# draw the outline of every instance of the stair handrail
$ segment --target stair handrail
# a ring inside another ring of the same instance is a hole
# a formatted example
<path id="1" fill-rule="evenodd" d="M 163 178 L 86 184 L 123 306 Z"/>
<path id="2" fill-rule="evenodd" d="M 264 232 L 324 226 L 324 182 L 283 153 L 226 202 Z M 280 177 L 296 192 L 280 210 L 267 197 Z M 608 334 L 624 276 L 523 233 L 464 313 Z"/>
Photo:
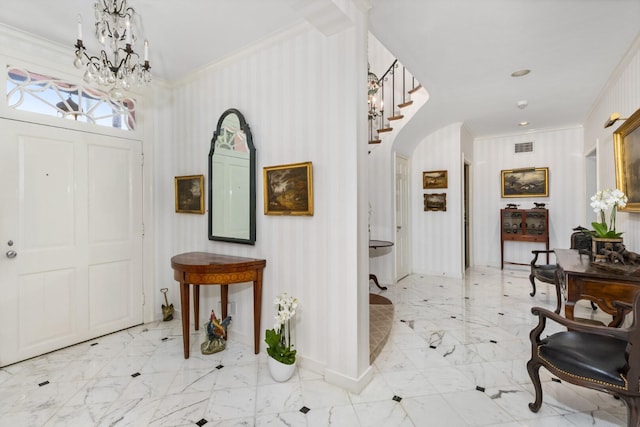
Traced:
<path id="1" fill-rule="evenodd" d="M 375 119 L 379 116 L 380 118 L 380 130 L 383 129 L 385 116 L 384 107 L 384 88 L 385 82 L 391 78 L 391 99 L 392 113 L 389 117 L 395 117 L 395 109 L 396 105 L 395 100 L 396 76 L 396 69 L 401 65 L 396 58 L 384 73 L 377 81 L 379 87 L 378 91 L 380 94 L 381 107 L 377 112 L 374 104 L 373 110 L 374 114 L 369 113 L 369 142 L 372 143 L 374 130 L 373 128 Z M 418 82 L 417 86 L 415 78 L 410 72 L 411 80 L 411 88 L 407 92 L 406 85 L 406 67 L 402 64 L 402 102 L 400 105 L 406 104 L 406 95 L 420 85 Z M 378 138 L 375 142 L 379 142 Z"/>

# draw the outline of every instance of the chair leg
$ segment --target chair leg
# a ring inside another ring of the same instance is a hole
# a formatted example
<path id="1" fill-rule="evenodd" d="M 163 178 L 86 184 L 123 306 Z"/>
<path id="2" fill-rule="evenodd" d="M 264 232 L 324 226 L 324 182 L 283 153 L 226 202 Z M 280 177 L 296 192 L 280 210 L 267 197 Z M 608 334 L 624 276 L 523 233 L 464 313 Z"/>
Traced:
<path id="1" fill-rule="evenodd" d="M 540 378 L 539 371 L 541 364 L 532 359 L 527 362 L 527 370 L 532 381 L 535 391 L 535 401 L 528 405 L 530 410 L 535 413 L 540 409 L 542 402 L 542 390 Z"/>
<path id="2" fill-rule="evenodd" d="M 621 395 L 621 399 L 625 402 L 627 409 L 627 426 L 632 427 L 640 427 L 640 410 L 639 412 L 640 403 L 639 398 L 629 397 L 622 397 Z"/>
<path id="3" fill-rule="evenodd" d="M 534 279 L 534 275 L 532 274 L 530 274 L 529 279 L 532 287 L 532 291 L 530 294 L 531 297 L 535 296 L 536 292 L 536 287 Z"/>

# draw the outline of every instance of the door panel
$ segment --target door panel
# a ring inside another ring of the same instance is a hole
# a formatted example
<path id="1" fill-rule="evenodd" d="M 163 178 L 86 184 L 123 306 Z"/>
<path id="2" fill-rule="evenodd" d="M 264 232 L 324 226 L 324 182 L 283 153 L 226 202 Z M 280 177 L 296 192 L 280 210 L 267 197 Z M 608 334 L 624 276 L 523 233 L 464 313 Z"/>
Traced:
<path id="1" fill-rule="evenodd" d="M 142 323 L 142 180 L 140 142 L 39 125 L 0 119 L 0 131 L 4 137 L 0 144 L 0 177 L 4 184 L 0 189 L 0 243 L 4 250 L 0 257 L 0 291 L 3 296 L 0 306 L 0 336 L 4 337 L 0 350 L 0 367 L 8 364 L 137 324 Z M 10 258 L 5 254 L 13 249 L 18 255 Z"/>
<path id="2" fill-rule="evenodd" d="M 409 168 L 407 159 L 397 156 L 396 159 L 396 247 L 395 251 L 396 255 L 396 282 L 410 274 L 411 267 L 410 262 L 409 219 Z"/>
<path id="3" fill-rule="evenodd" d="M 37 353 L 40 347 L 48 348 L 48 343 L 71 339 L 74 329 L 74 308 L 70 305 L 74 298 L 74 289 L 75 283 L 73 270 L 68 269 L 53 271 L 47 271 L 42 273 L 24 274 L 19 277 L 18 288 L 19 292 L 18 299 L 19 306 L 17 327 L 18 327 L 19 348 Z M 33 313 L 34 307 L 38 311 Z"/>

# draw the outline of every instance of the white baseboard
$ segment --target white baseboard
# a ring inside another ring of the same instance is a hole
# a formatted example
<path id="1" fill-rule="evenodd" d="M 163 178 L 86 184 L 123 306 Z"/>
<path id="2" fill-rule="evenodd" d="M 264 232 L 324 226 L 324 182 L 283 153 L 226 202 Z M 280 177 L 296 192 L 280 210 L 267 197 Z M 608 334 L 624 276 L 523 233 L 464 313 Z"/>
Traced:
<path id="1" fill-rule="evenodd" d="M 329 369 L 325 369 L 324 377 L 327 382 L 345 389 L 351 392 L 359 394 L 369 383 L 373 377 L 374 373 L 372 366 L 369 366 L 362 375 L 358 378 L 349 377 Z"/>

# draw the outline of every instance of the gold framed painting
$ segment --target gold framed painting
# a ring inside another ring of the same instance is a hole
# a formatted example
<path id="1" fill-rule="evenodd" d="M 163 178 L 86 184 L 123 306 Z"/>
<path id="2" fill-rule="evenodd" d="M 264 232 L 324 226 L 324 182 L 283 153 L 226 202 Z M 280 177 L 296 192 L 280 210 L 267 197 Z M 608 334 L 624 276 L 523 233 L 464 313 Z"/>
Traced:
<path id="1" fill-rule="evenodd" d="M 532 167 L 519 169 L 505 170 L 501 171 L 501 184 L 502 189 L 501 198 L 549 197 L 549 171 L 548 167 L 544 167 L 538 168 Z"/>
<path id="2" fill-rule="evenodd" d="M 188 176 L 177 176 L 174 178 L 175 188 L 175 211 L 178 213 L 189 213 L 204 214 L 204 175 L 190 175 Z"/>
<path id="3" fill-rule="evenodd" d="M 640 212 L 640 108 L 628 118 L 613 134 L 615 166 L 616 180 L 616 187 L 622 191 L 628 198 L 628 204 L 623 208 L 617 208 L 621 211 L 636 212 Z"/>
<path id="4" fill-rule="evenodd" d="M 264 215 L 300 215 L 313 216 L 313 193 L 312 162 L 299 163 L 267 167 L 263 167 L 264 199 Z"/>
<path id="5" fill-rule="evenodd" d="M 446 211 L 446 193 L 432 193 L 430 194 L 424 194 L 424 211 Z"/>
<path id="6" fill-rule="evenodd" d="M 448 184 L 448 174 L 447 170 L 441 170 L 439 171 L 427 171 L 423 172 L 423 189 L 432 189 L 447 188 Z"/>

